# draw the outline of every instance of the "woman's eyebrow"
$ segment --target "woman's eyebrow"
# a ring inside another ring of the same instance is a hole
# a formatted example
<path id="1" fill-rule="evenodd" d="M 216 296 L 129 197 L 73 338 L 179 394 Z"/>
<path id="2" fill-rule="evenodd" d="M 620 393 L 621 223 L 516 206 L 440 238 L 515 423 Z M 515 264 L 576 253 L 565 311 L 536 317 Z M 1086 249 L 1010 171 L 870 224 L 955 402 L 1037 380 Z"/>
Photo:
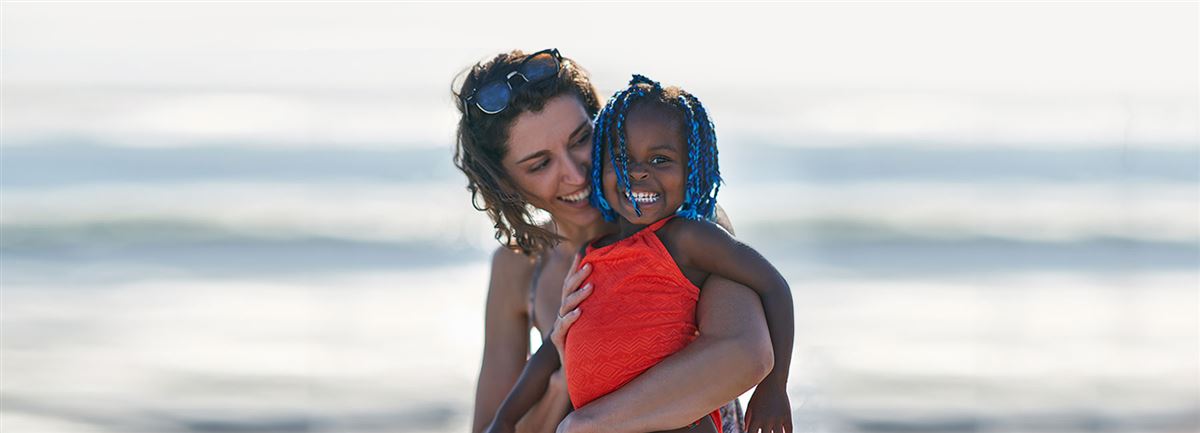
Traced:
<path id="1" fill-rule="evenodd" d="M 591 124 L 590 120 L 584 119 L 575 129 L 569 136 L 572 140 L 578 136 L 581 132 L 588 128 Z M 545 150 L 542 150 L 531 154 L 517 161 L 517 164 L 542 156 L 549 152 Z"/>
<path id="2" fill-rule="evenodd" d="M 585 118 L 575 129 L 570 135 L 570 139 L 574 140 L 580 133 L 586 129 L 591 126 L 591 121 Z"/>
<path id="3" fill-rule="evenodd" d="M 542 150 L 537 152 L 536 152 L 527 156 L 516 162 L 518 164 L 520 164 L 535 158 L 542 156 L 548 152 L 546 150 Z"/>

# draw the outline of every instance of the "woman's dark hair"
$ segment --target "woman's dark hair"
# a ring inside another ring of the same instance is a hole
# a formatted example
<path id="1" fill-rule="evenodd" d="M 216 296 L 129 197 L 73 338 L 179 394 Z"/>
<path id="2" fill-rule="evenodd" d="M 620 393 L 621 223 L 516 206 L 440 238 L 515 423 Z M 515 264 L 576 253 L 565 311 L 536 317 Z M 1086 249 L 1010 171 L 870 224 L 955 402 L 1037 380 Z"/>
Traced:
<path id="1" fill-rule="evenodd" d="M 644 106 L 652 106 L 666 110 L 674 116 L 687 152 L 686 178 L 683 203 L 676 213 L 682 217 L 695 220 L 712 218 L 716 203 L 716 198 L 721 182 L 715 131 L 706 109 L 694 95 L 677 87 L 663 88 L 659 83 L 641 75 L 634 75 L 628 87 L 614 94 L 596 118 L 594 134 L 591 202 L 609 222 L 617 216 L 603 194 L 601 177 L 603 163 L 612 164 L 618 183 L 625 189 L 639 216 L 641 210 L 633 198 L 628 175 L 625 123 L 629 113 Z M 606 154 L 609 161 L 603 161 Z"/>
<path id="2" fill-rule="evenodd" d="M 507 247 L 527 255 L 544 250 L 563 238 L 537 225 L 532 217 L 533 206 L 520 194 L 501 163 L 508 150 L 507 140 L 510 127 L 517 116 L 525 111 L 540 112 L 548 100 L 560 95 L 569 94 L 576 96 L 592 118 L 601 109 L 597 93 L 586 72 L 571 59 L 563 57 L 557 75 L 517 88 L 507 107 L 497 114 L 486 114 L 475 105 L 466 103 L 463 99 L 480 85 L 496 79 L 503 79 L 526 58 L 526 54 L 518 50 L 500 54 L 488 61 L 478 63 L 459 76 L 466 76 L 452 91 L 460 115 L 457 131 L 454 164 L 468 177 L 467 189 L 472 193 L 472 204 L 478 210 L 486 212 L 494 223 L 495 238 Z"/>

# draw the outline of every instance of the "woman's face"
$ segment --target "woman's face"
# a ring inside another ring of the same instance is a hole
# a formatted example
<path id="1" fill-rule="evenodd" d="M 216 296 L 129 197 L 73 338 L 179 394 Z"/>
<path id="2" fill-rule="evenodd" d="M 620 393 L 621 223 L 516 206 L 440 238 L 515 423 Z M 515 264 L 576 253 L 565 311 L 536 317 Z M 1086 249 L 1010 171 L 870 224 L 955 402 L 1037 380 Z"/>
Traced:
<path id="1" fill-rule="evenodd" d="M 556 221 L 581 226 L 599 223 L 600 213 L 589 205 L 590 183 L 589 175 L 592 149 L 592 123 L 583 105 L 575 95 L 563 94 L 548 100 L 540 112 L 525 111 L 517 116 L 509 131 L 508 152 L 501 163 L 525 199 L 535 206 L 550 213 Z"/>

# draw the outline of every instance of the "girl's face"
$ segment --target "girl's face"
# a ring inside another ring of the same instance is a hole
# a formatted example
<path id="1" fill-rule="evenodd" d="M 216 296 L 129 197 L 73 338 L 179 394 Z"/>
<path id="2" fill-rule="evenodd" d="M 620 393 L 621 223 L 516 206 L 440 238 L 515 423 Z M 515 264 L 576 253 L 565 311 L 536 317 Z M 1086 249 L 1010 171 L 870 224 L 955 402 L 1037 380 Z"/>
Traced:
<path id="1" fill-rule="evenodd" d="M 679 121 L 668 109 L 656 106 L 637 107 L 628 115 L 625 129 L 630 187 L 641 211 L 641 216 L 637 215 L 623 185 L 619 185 L 609 156 L 606 152 L 602 164 L 602 184 L 605 197 L 616 213 L 635 225 L 647 225 L 674 214 L 683 203 L 684 187 L 686 179 L 687 156 L 685 144 L 682 138 Z"/>
<path id="2" fill-rule="evenodd" d="M 524 198 L 533 205 L 550 213 L 557 222 L 583 226 L 599 223 L 601 219 L 598 211 L 589 205 L 590 183 L 587 175 L 591 165 L 592 137 L 592 124 L 584 106 L 575 95 L 563 94 L 548 100 L 540 112 L 527 111 L 518 115 L 509 130 L 508 151 L 501 163 Z"/>

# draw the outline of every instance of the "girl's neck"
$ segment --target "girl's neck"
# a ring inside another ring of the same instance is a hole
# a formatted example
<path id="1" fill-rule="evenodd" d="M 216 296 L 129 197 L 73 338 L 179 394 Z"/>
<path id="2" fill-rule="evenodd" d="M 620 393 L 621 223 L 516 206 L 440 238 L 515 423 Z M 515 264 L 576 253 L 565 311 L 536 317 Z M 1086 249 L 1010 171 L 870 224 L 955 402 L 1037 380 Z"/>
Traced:
<path id="1" fill-rule="evenodd" d="M 619 241 L 635 234 L 646 227 L 648 226 L 644 224 L 637 224 L 629 221 L 625 218 L 618 215 L 618 229 L 615 240 Z"/>
<path id="2" fill-rule="evenodd" d="M 629 221 L 625 218 L 617 214 L 617 229 L 610 237 L 606 237 L 606 240 L 602 243 L 605 245 L 617 242 L 627 238 L 635 234 L 653 224 L 637 224 Z M 661 221 L 661 219 L 654 221 L 656 222 Z"/>

